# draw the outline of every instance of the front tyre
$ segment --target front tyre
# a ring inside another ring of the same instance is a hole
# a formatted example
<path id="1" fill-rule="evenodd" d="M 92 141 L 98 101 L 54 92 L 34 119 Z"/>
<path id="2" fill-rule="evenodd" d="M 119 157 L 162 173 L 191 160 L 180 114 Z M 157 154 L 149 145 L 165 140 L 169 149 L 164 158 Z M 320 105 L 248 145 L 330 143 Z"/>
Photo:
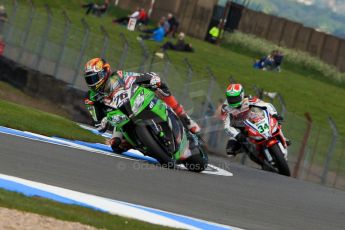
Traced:
<path id="1" fill-rule="evenodd" d="M 190 171 L 196 172 L 200 172 L 206 169 L 208 164 L 208 157 L 201 146 L 199 146 L 193 150 L 193 155 L 186 159 L 184 162 L 185 167 Z"/>
<path id="2" fill-rule="evenodd" d="M 286 160 L 285 159 L 283 154 L 278 144 L 276 144 L 269 148 L 269 151 L 275 162 L 275 165 L 279 172 L 279 174 L 287 176 L 291 176 L 290 170 Z"/>
<path id="3" fill-rule="evenodd" d="M 175 160 L 165 152 L 162 148 L 156 141 L 149 130 L 147 126 L 136 126 L 135 131 L 142 144 L 147 148 L 148 155 L 153 157 L 164 167 L 170 168 L 174 168 L 175 166 Z"/>

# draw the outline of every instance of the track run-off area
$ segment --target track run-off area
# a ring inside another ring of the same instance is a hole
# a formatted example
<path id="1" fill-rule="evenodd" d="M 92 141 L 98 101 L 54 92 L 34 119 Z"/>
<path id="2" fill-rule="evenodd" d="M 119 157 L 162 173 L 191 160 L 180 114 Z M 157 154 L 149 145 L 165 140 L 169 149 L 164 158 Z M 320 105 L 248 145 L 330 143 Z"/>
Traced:
<path id="1" fill-rule="evenodd" d="M 233 163 L 226 158 L 210 157 L 210 167 L 203 173 L 192 173 L 183 168 L 176 170 L 165 169 L 154 164 L 155 160 L 133 151 L 121 155 L 113 154 L 106 145 L 94 144 L 46 137 L 35 134 L 0 127 L 0 187 L 10 187 L 14 190 L 21 186 L 34 192 L 38 189 L 46 188 L 45 193 L 51 193 L 58 190 L 70 200 L 77 197 L 91 197 L 104 206 L 98 209 L 120 214 L 115 210 L 126 210 L 125 206 L 133 212 L 133 207 L 137 212 L 137 217 L 154 220 L 159 224 L 192 229 L 345 229 L 345 192 L 290 178 Z M 74 199 L 75 203 L 92 207 L 97 207 L 89 203 Z M 115 211 L 106 208 L 106 201 L 114 203 Z M 126 216 L 126 212 L 119 215 Z"/>

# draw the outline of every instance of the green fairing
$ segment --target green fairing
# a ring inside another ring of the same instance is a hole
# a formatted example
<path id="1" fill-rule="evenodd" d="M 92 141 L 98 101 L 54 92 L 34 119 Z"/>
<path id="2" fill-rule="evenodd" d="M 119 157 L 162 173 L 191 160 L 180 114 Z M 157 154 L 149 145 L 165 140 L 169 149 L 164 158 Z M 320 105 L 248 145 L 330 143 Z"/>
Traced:
<path id="1" fill-rule="evenodd" d="M 130 100 L 130 103 L 133 109 L 134 103 L 135 101 L 138 96 L 143 93 L 144 95 L 144 101 L 142 105 L 138 111 L 137 111 L 136 115 L 139 114 L 145 109 L 155 96 L 155 94 L 153 92 L 142 87 L 138 88 L 140 89 L 137 89 L 134 95 Z"/>
<path id="2" fill-rule="evenodd" d="M 137 89 L 135 93 L 132 97 L 130 101 L 131 107 L 133 108 L 135 102 L 138 96 L 142 94 L 144 95 L 144 101 L 142 105 L 138 111 L 137 110 L 136 115 L 140 114 L 147 106 L 151 101 L 154 97 L 154 93 L 144 88 L 141 87 Z"/>
<path id="3" fill-rule="evenodd" d="M 122 127 L 130 121 L 130 119 L 123 113 L 119 110 L 114 110 L 116 111 L 112 111 L 107 114 L 107 118 L 108 120 L 115 129 L 120 130 L 123 134 L 125 138 L 130 144 L 134 146 L 135 144 L 135 142 L 124 132 L 122 132 Z M 114 117 L 119 117 L 117 116 L 122 116 L 127 118 L 125 119 L 119 123 L 118 124 L 115 120 L 114 122 Z"/>
<path id="4" fill-rule="evenodd" d="M 179 160 L 182 156 L 182 152 L 185 150 L 187 142 L 187 136 L 185 134 L 185 132 L 181 141 L 180 147 L 179 149 L 174 155 L 175 160 Z"/>
<path id="5" fill-rule="evenodd" d="M 91 101 L 95 101 L 94 97 L 95 97 L 97 93 L 94 91 L 90 90 L 88 91 L 89 97 L 89 98 Z"/>
<path id="6" fill-rule="evenodd" d="M 122 132 L 126 140 L 133 146 L 135 146 L 136 145 L 134 141 L 130 138 L 128 134 L 124 132 Z"/>
<path id="7" fill-rule="evenodd" d="M 161 101 L 163 100 L 158 100 L 154 107 L 153 106 L 152 111 L 158 115 L 163 121 L 167 121 L 167 114 L 166 109 L 167 109 L 165 104 Z"/>
<path id="8" fill-rule="evenodd" d="M 115 127 L 119 129 L 129 122 L 130 120 L 124 113 L 119 110 L 115 110 L 113 111 L 112 111 L 107 114 L 107 118 L 110 123 Z M 116 122 L 114 118 L 120 116 L 124 116 L 127 118 L 122 121 L 118 123 Z"/>
<path id="9" fill-rule="evenodd" d="M 168 120 L 167 110 L 167 106 L 163 101 L 159 99 L 155 101 L 153 100 L 156 96 L 154 92 L 148 89 L 139 86 L 134 95 L 130 99 L 130 104 L 133 109 L 136 99 L 140 96 L 144 96 L 144 100 L 142 104 L 135 114 L 135 116 L 139 115 L 145 108 L 149 107 L 153 113 L 154 113 L 164 121 Z M 136 146 L 136 141 L 131 139 L 129 135 L 125 132 L 123 132 L 122 127 L 127 124 L 131 120 L 121 111 L 117 109 L 107 113 L 107 118 L 112 125 L 113 125 L 115 129 L 122 132 L 125 138 L 131 145 Z M 175 152 L 174 156 L 175 160 L 179 160 L 186 147 L 188 141 L 185 133 L 183 131 L 183 136 L 181 142 L 179 150 Z M 140 120 L 138 118 L 137 122 Z"/>
<path id="10" fill-rule="evenodd" d="M 132 108 L 136 99 L 140 94 L 144 93 L 144 95 L 145 99 L 143 104 L 140 108 L 136 114 L 140 114 L 151 102 L 154 98 L 155 97 L 155 93 L 150 90 L 146 89 L 147 88 L 140 87 L 135 93 L 135 95 L 130 100 Z M 163 100 L 157 100 L 156 104 L 151 108 L 151 111 L 155 113 L 158 116 L 164 121 L 167 121 L 166 106 L 162 101 Z"/>

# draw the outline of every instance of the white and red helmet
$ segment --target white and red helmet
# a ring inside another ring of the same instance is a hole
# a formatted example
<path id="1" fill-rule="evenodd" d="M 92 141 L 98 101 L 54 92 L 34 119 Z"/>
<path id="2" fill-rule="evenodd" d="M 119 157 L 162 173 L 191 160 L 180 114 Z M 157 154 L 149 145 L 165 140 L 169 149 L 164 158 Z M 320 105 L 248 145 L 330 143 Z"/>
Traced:
<path id="1" fill-rule="evenodd" d="M 229 106 L 235 108 L 240 107 L 244 98 L 244 89 L 242 85 L 240 84 L 231 84 L 227 87 L 226 91 L 226 95 L 227 101 Z"/>

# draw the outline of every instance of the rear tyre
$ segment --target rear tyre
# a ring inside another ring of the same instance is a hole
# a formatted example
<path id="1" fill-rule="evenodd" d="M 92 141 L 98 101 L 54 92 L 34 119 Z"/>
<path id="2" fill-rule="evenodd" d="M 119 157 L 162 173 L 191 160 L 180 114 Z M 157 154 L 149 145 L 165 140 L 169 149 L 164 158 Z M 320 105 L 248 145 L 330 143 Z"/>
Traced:
<path id="1" fill-rule="evenodd" d="M 156 141 L 150 132 L 147 126 L 138 126 L 134 129 L 138 137 L 142 143 L 147 149 L 148 155 L 153 157 L 164 167 L 170 168 L 174 168 L 175 166 L 175 160 L 165 152 L 162 148 Z"/>
<path id="2" fill-rule="evenodd" d="M 276 144 L 269 148 L 269 151 L 272 156 L 273 157 L 276 164 L 276 168 L 278 169 L 279 173 L 279 174 L 287 176 L 291 176 L 290 170 L 286 160 L 285 159 L 283 154 L 278 144 Z"/>

